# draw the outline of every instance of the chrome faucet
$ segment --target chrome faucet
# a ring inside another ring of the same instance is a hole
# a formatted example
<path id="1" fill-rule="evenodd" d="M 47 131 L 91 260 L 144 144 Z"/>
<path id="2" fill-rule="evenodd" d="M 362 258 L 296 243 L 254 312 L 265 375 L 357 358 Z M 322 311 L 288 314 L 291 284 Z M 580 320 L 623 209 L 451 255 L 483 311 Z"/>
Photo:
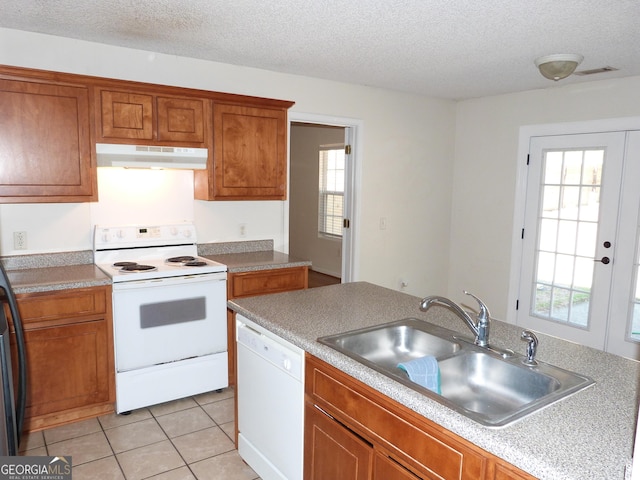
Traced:
<path id="1" fill-rule="evenodd" d="M 420 311 L 426 311 L 434 304 L 442 305 L 450 308 L 464 321 L 475 336 L 475 344 L 481 347 L 488 347 L 490 328 L 490 314 L 488 309 L 482 300 L 467 291 L 462 291 L 467 295 L 472 297 L 479 303 L 479 310 L 475 322 L 470 315 L 457 304 L 451 300 L 447 298 L 439 296 L 429 296 L 422 299 L 420 306 Z"/>

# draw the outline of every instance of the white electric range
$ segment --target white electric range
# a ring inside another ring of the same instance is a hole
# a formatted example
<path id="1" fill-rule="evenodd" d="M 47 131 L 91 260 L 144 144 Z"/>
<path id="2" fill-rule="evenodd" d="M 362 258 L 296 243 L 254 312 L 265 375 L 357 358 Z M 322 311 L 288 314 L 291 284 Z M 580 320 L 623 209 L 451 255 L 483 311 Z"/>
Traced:
<path id="1" fill-rule="evenodd" d="M 192 223 L 166 225 L 96 227 L 94 235 L 94 263 L 111 278 L 113 283 L 113 313 L 116 377 L 116 412 L 121 413 L 135 409 L 226 387 L 228 383 L 226 300 L 226 266 L 197 256 L 196 229 Z"/>

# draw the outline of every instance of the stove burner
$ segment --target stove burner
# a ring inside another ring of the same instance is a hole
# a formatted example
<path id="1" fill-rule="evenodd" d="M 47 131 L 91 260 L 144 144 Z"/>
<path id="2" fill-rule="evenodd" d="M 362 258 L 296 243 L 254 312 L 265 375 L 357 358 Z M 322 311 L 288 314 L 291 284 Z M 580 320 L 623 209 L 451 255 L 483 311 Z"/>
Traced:
<path id="1" fill-rule="evenodd" d="M 205 266 L 208 264 L 204 261 L 198 260 L 194 260 L 192 261 L 188 261 L 183 264 L 184 266 L 195 267 Z"/>
<path id="2" fill-rule="evenodd" d="M 195 257 L 191 256 L 180 256 L 176 257 L 172 257 L 167 259 L 166 262 L 169 263 L 177 263 L 182 264 L 186 262 L 190 262 L 196 260 Z"/>
<path id="3" fill-rule="evenodd" d="M 127 265 L 123 266 L 120 270 L 122 272 L 134 272 L 151 271 L 156 269 L 156 267 L 155 266 L 147 265 L 141 265 L 133 263 L 135 264 L 131 265 Z"/>
<path id="4" fill-rule="evenodd" d="M 137 262 L 123 261 L 119 262 L 117 262 L 112 265 L 115 267 L 127 267 L 137 265 Z"/>

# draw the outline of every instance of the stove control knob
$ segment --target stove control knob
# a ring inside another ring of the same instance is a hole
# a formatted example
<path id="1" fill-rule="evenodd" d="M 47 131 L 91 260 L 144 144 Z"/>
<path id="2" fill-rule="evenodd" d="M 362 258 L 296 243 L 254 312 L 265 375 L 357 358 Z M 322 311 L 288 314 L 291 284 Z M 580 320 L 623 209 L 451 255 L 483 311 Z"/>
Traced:
<path id="1" fill-rule="evenodd" d="M 110 240 L 110 239 L 108 231 L 103 231 L 101 237 L 102 241 L 106 243 Z"/>
<path id="2" fill-rule="evenodd" d="M 119 239 L 123 239 L 125 236 L 125 231 L 121 229 L 120 229 L 116 231 L 116 237 Z"/>
<path id="3" fill-rule="evenodd" d="M 187 229 L 185 229 L 183 233 L 183 235 L 187 238 L 191 237 L 192 233 L 191 230 Z"/>
<path id="4" fill-rule="evenodd" d="M 177 228 L 175 227 L 171 227 L 170 229 L 170 233 L 172 236 L 176 236 L 179 233 Z"/>

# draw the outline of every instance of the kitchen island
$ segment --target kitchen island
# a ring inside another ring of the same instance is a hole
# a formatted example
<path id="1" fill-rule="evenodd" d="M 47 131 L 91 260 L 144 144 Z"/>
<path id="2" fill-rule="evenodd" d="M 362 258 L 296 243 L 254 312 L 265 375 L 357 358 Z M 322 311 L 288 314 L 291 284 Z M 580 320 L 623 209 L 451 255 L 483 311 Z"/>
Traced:
<path id="1" fill-rule="evenodd" d="M 419 298 L 363 282 L 359 282 L 265 296 L 231 300 L 228 304 L 230 308 L 327 363 L 486 451 L 540 479 L 622 479 L 631 456 L 636 422 L 639 363 L 539 333 L 538 360 L 589 376 L 596 381 L 594 385 L 508 426 L 498 429 L 485 427 L 442 405 L 436 401 L 409 388 L 316 341 L 320 337 L 409 317 L 420 318 L 440 326 L 458 331 L 465 335 L 469 333 L 462 321 L 444 307 L 434 307 L 425 313 L 418 310 Z M 523 353 L 526 345 L 520 339 L 521 328 L 493 320 L 490 340 L 493 345 Z"/>

